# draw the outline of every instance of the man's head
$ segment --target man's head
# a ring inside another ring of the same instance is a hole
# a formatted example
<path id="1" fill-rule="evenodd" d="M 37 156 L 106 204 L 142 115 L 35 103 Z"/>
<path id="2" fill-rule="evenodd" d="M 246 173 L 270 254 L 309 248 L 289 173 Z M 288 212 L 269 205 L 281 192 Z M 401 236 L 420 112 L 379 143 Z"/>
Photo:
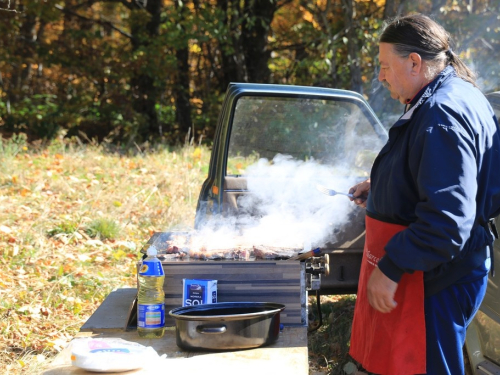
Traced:
<path id="1" fill-rule="evenodd" d="M 450 44 L 450 37 L 446 30 L 427 16 L 420 14 L 415 14 L 397 18 L 389 23 L 385 28 L 380 38 L 379 51 L 380 68 L 379 79 L 391 92 L 391 97 L 405 103 L 412 99 L 420 89 L 435 78 L 446 66 L 451 64 L 455 69 L 458 76 L 474 84 L 475 76 L 451 49 Z"/>
<path id="2" fill-rule="evenodd" d="M 403 104 L 408 103 L 418 92 L 422 88 L 430 81 L 425 74 L 425 65 L 420 55 L 414 52 L 404 57 L 398 54 L 393 44 L 380 42 L 379 47 L 379 55 L 380 69 L 378 78 L 390 92 L 392 98 L 398 100 Z"/>

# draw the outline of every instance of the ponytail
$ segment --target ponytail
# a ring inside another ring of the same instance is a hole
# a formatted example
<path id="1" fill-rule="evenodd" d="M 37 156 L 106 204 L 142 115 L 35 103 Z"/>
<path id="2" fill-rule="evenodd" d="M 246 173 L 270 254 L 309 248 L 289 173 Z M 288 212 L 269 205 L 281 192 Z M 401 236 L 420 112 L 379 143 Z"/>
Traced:
<path id="1" fill-rule="evenodd" d="M 458 55 L 456 55 L 450 47 L 445 52 L 448 59 L 448 64 L 452 66 L 455 69 L 457 76 L 470 83 L 477 87 L 476 81 L 477 77 L 475 73 L 460 59 Z"/>

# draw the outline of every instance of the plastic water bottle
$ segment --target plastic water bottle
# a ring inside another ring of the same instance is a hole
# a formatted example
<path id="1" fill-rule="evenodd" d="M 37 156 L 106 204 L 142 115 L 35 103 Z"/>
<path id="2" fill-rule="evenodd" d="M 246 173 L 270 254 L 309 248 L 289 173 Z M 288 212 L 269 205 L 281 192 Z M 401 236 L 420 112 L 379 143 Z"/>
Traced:
<path id="1" fill-rule="evenodd" d="M 150 246 L 147 251 L 147 257 L 143 261 L 138 276 L 139 286 L 137 310 L 137 330 L 140 337 L 149 338 L 160 338 L 164 335 L 165 315 L 165 307 L 164 302 L 165 296 L 163 288 L 164 280 L 164 271 L 161 263 L 157 256 L 157 251 L 154 246 Z"/>

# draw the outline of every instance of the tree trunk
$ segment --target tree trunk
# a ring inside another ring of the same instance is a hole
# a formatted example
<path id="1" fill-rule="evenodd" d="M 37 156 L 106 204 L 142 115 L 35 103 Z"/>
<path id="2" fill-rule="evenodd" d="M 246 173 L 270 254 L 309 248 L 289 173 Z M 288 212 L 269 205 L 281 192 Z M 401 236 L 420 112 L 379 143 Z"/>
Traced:
<path id="1" fill-rule="evenodd" d="M 138 134 L 142 140 L 146 140 L 152 137 L 161 135 L 161 131 L 156 106 L 159 100 L 161 94 L 161 90 L 155 86 L 155 78 L 147 73 L 137 73 L 131 79 L 131 83 L 133 95 L 132 103 L 134 110 L 142 115 L 146 123 L 141 125 L 138 130 Z M 140 38 L 139 35 L 145 32 L 137 25 L 131 25 L 132 45 L 134 51 L 149 44 L 149 40 L 153 40 L 159 36 L 160 19 L 163 6 L 162 0 L 147 0 L 145 10 L 150 14 L 150 19 L 146 25 L 145 30 L 147 38 Z"/>
<path id="2" fill-rule="evenodd" d="M 384 9 L 383 18 L 385 20 L 395 17 L 397 15 L 397 11 L 398 7 L 397 4 L 397 0 L 386 0 Z"/>
<path id="3" fill-rule="evenodd" d="M 175 137 L 178 142 L 183 140 L 185 136 L 189 133 L 192 125 L 189 85 L 190 84 L 188 38 L 183 38 L 177 41 L 181 47 L 177 47 L 175 54 L 177 61 L 177 73 L 174 80 L 173 93 L 175 98 L 176 108 L 176 121 L 179 127 L 178 132 Z M 190 10 L 181 3 L 176 1 L 175 3 L 175 7 L 179 15 L 178 21 L 178 25 L 184 32 L 184 23 L 186 20 L 186 15 Z"/>
<path id="4" fill-rule="evenodd" d="M 358 40 L 356 35 L 355 16 L 354 8 L 355 4 L 353 0 L 343 0 L 344 10 L 345 26 L 347 30 L 346 36 L 348 41 L 347 46 L 348 53 L 347 55 L 351 78 L 350 89 L 363 95 L 363 88 L 361 76 L 361 72 L 359 52 L 360 48 L 357 42 Z"/>
<path id="5" fill-rule="evenodd" d="M 221 92 L 225 91 L 230 82 L 243 82 L 247 81 L 247 75 L 245 66 L 243 53 L 241 49 L 242 42 L 241 39 L 241 33 L 238 28 L 238 17 L 235 17 L 234 14 L 241 14 L 241 8 L 238 1 L 221 0 L 217 0 L 217 7 L 223 11 L 225 17 L 222 21 L 229 31 L 225 40 L 219 42 L 219 46 L 221 58 L 221 74 L 219 87 Z"/>
<path id="6" fill-rule="evenodd" d="M 270 25 L 273 19 L 275 11 L 277 10 L 277 1 L 273 0 L 246 0 L 243 13 L 245 17 L 242 24 L 242 32 L 241 45 L 245 59 L 245 63 L 249 82 L 258 83 L 269 83 L 270 71 L 268 67 L 268 62 L 271 52 L 267 48 Z"/>
<path id="7" fill-rule="evenodd" d="M 180 137 L 183 138 L 189 132 L 192 125 L 189 86 L 190 79 L 189 76 L 189 63 L 188 59 L 189 55 L 187 46 L 184 48 L 176 50 L 177 65 L 178 73 L 174 84 L 173 91 L 175 97 L 176 109 L 176 121 L 179 126 Z M 193 137 L 196 134 L 192 134 Z M 178 141 L 182 139 L 177 139 Z"/>
<path id="8" fill-rule="evenodd" d="M 20 11 L 23 15 L 23 20 L 20 29 L 20 36 L 14 54 L 16 59 L 13 67 L 10 85 L 9 86 L 8 99 L 12 104 L 20 100 L 27 94 L 26 89 L 29 85 L 27 84 L 31 77 L 33 60 L 36 53 L 36 31 L 37 17 L 32 13 L 26 13 L 23 5 L 20 5 Z"/>

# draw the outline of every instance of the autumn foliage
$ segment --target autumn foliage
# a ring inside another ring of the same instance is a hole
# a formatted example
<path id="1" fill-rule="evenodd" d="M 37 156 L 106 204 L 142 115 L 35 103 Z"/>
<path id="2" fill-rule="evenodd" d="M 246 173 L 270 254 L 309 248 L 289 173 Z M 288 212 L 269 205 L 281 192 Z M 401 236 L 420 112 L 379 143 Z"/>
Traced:
<path id="1" fill-rule="evenodd" d="M 500 11 L 498 1 L 479 0 L 463 2 L 450 1 L 354 0 L 113 0 L 8 0 L 0 2 L 0 131 L 5 137 L 24 132 L 31 139 L 54 139 L 63 132 L 67 137 L 77 136 L 83 141 L 111 142 L 129 147 L 146 141 L 181 144 L 192 135 L 208 144 L 213 136 L 222 100 L 229 82 L 277 83 L 321 86 L 352 90 L 364 94 L 382 119 L 402 110 L 376 85 L 377 41 L 384 20 L 397 14 L 417 11 L 431 15 L 443 23 L 455 38 L 457 52 L 480 72 L 480 84 L 485 91 L 497 90 L 500 74 L 496 67 L 500 53 L 497 20 Z"/>

